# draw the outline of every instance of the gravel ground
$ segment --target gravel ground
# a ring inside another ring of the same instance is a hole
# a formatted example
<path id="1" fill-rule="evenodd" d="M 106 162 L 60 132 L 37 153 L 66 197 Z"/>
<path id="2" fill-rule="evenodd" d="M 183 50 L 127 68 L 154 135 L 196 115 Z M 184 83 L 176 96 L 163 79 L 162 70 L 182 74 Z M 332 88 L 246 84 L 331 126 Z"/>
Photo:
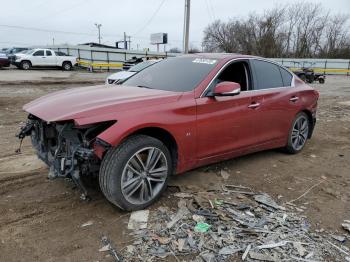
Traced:
<path id="1" fill-rule="evenodd" d="M 15 77 L 2 77 L 11 71 L 0 69 L 0 214 L 0 261 L 113 261 L 107 253 L 98 251 L 101 247 L 101 236 L 106 235 L 118 249 L 124 248 L 133 241 L 127 226 L 129 215 L 110 205 L 104 198 L 97 185 L 91 184 L 89 188 L 94 199 L 89 203 L 79 201 L 79 193 L 68 180 L 46 180 L 47 168 L 36 158 L 28 140 L 24 142 L 21 156 L 14 153 L 19 144 L 14 136 L 20 123 L 25 120 L 25 114 L 21 109 L 23 104 L 52 91 L 84 85 L 103 83 L 106 73 L 70 72 L 65 76 L 58 80 L 56 75 L 67 72 L 45 71 L 34 79 L 21 75 L 28 72 L 18 72 L 20 81 L 14 82 Z M 300 215 L 305 215 L 310 223 L 312 230 L 345 234 L 341 227 L 343 220 L 350 220 L 350 174 L 350 77 L 328 77 L 324 85 L 314 84 L 321 94 L 319 103 L 318 120 L 314 135 L 300 154 L 294 155 L 287 155 L 276 150 L 261 152 L 200 168 L 172 178 L 168 189 L 160 201 L 150 208 L 151 213 L 161 206 L 171 209 L 176 208 L 177 199 L 172 195 L 180 189 L 187 192 L 198 192 L 220 188 L 224 184 L 231 184 L 247 186 L 258 192 L 265 192 L 274 197 L 281 204 L 297 198 L 314 185 L 323 181 L 294 204 L 305 207 Z M 92 226 L 80 227 L 88 221 L 93 221 Z M 222 169 L 228 174 L 228 178 L 222 179 Z"/>

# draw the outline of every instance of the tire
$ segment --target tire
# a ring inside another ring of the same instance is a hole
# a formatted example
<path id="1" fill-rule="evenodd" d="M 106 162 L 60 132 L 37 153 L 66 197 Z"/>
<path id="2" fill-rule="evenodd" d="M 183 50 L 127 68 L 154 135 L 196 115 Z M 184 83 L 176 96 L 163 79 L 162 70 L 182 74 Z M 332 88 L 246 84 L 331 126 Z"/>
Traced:
<path id="1" fill-rule="evenodd" d="M 319 78 L 318 80 L 320 84 L 324 84 L 325 83 L 325 79 L 323 78 Z"/>
<path id="2" fill-rule="evenodd" d="M 62 70 L 67 71 L 73 70 L 72 69 L 72 64 L 69 62 L 63 62 L 62 66 Z"/>
<path id="3" fill-rule="evenodd" d="M 308 117 L 305 112 L 299 112 L 293 121 L 290 129 L 288 135 L 288 140 L 287 145 L 284 150 L 288 153 L 293 154 L 299 153 L 304 147 L 309 136 L 310 131 L 311 131 L 309 118 Z"/>
<path id="4" fill-rule="evenodd" d="M 130 211 L 143 209 L 151 205 L 161 196 L 167 185 L 168 179 L 172 173 L 172 162 L 169 150 L 161 141 L 152 137 L 144 135 L 137 135 L 131 137 L 123 142 L 119 146 L 108 151 L 103 160 L 100 169 L 99 180 L 100 188 L 107 199 L 113 204 L 124 210 Z"/>
<path id="5" fill-rule="evenodd" d="M 29 70 L 32 66 L 31 62 L 29 61 L 22 61 L 20 64 L 20 68 L 23 70 Z"/>

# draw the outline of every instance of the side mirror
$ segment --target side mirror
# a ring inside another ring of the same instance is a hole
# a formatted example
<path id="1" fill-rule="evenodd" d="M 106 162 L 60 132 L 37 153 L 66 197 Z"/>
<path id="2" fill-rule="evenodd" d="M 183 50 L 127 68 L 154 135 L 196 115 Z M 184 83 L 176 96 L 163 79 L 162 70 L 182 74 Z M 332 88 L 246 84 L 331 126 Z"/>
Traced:
<path id="1" fill-rule="evenodd" d="M 241 87 L 239 83 L 233 82 L 225 81 L 218 84 L 214 87 L 213 94 L 215 96 L 234 96 L 240 94 L 241 91 Z"/>

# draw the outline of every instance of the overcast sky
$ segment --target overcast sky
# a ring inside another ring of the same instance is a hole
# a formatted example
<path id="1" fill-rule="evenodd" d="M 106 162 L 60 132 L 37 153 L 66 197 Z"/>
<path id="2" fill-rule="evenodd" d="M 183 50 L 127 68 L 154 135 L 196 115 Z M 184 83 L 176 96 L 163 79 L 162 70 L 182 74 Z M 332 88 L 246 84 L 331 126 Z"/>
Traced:
<path id="1" fill-rule="evenodd" d="M 114 45 L 115 41 L 122 40 L 124 30 L 131 37 L 131 48 L 136 49 L 138 43 L 140 48 L 149 47 L 154 50 L 155 46 L 150 46 L 150 33 L 167 32 L 169 40 L 168 49 L 175 47 L 182 47 L 184 0 L 70 0 L 62 0 L 58 1 L 42 0 L 0 0 L 0 47 L 38 45 L 52 44 L 53 37 L 56 44 L 66 43 L 73 44 L 88 42 L 98 42 L 97 35 L 97 29 L 93 24 L 97 22 L 102 24 L 101 30 L 102 42 L 109 45 Z M 208 24 L 216 19 L 220 19 L 226 21 L 233 17 L 244 17 L 251 12 L 261 13 L 266 9 L 272 8 L 278 4 L 298 2 L 291 0 L 286 1 L 282 0 L 191 0 L 190 42 L 193 46 L 200 47 L 204 29 Z M 309 2 L 321 3 L 324 8 L 328 9 L 333 13 L 350 13 L 350 0 L 309 0 Z M 36 30 L 27 30 L 22 27 L 29 28 Z"/>

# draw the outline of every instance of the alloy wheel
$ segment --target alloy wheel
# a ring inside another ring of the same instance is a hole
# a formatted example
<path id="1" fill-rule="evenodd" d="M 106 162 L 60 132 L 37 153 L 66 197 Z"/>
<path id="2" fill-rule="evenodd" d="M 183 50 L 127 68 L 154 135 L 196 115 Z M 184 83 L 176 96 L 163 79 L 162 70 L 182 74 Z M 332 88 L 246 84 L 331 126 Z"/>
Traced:
<path id="1" fill-rule="evenodd" d="M 22 64 L 24 65 L 22 66 L 24 70 L 28 70 L 30 67 L 29 63 L 26 62 Z"/>
<path id="2" fill-rule="evenodd" d="M 121 190 L 124 197 L 130 203 L 139 205 L 147 203 L 157 196 L 163 187 L 168 174 L 168 167 L 167 160 L 164 153 L 159 149 L 155 147 L 146 147 L 135 153 L 127 162 L 124 168 L 121 179 Z"/>
<path id="3" fill-rule="evenodd" d="M 305 115 L 301 115 L 295 122 L 293 128 L 291 136 L 291 140 L 293 148 L 298 151 L 298 150 L 302 149 L 306 141 L 308 136 L 309 128 L 308 120 Z"/>

